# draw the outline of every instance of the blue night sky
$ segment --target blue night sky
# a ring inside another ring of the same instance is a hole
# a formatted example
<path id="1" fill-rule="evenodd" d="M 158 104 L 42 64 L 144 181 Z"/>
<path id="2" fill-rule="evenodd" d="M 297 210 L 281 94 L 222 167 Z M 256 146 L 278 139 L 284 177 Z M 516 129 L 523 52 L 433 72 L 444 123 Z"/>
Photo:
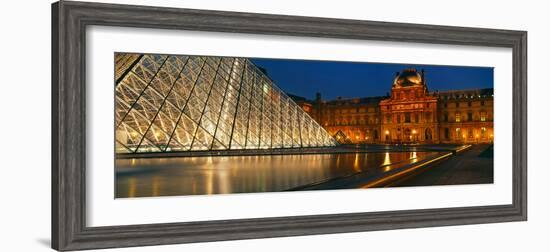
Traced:
<path id="1" fill-rule="evenodd" d="M 439 91 L 484 88 L 493 87 L 493 67 L 473 67 L 451 66 L 423 65 L 352 62 L 322 61 L 275 59 L 264 59 L 254 58 L 250 60 L 258 66 L 264 68 L 272 80 L 285 92 L 311 99 L 315 98 L 315 92 L 321 92 L 323 99 L 330 100 L 340 96 L 344 98 L 378 96 L 382 96 L 389 92 L 396 72 L 408 68 L 416 68 L 419 72 L 424 68 L 429 91 Z"/>

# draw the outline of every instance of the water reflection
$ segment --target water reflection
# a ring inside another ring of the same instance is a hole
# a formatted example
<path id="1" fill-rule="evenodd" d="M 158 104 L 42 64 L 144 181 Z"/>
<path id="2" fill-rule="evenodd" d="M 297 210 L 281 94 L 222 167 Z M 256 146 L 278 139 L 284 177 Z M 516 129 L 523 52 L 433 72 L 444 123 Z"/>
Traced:
<path id="1" fill-rule="evenodd" d="M 415 151 L 411 152 L 410 157 L 414 161 L 416 162 L 417 158 L 417 153 L 418 152 Z"/>
<path id="2" fill-rule="evenodd" d="M 359 172 L 384 172 L 408 163 L 414 162 L 432 153 L 426 152 L 387 152 L 383 153 L 360 153 L 297 155 L 202 157 L 155 158 L 139 159 L 116 159 L 117 170 L 125 173 L 118 173 L 116 181 L 116 197 L 132 197 L 211 194 L 281 191 Z"/>
<path id="3" fill-rule="evenodd" d="M 391 164 L 391 162 L 390 153 L 388 152 L 386 152 L 384 156 L 384 163 L 381 165 L 387 165 Z"/>

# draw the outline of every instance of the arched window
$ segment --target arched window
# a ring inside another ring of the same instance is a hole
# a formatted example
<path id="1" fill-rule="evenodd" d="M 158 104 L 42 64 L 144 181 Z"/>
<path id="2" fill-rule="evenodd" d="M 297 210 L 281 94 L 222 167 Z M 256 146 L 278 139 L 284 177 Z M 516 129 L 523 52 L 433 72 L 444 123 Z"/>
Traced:
<path id="1" fill-rule="evenodd" d="M 425 133 L 425 140 L 427 141 L 431 141 L 432 139 L 432 133 L 430 128 L 426 128 Z"/>

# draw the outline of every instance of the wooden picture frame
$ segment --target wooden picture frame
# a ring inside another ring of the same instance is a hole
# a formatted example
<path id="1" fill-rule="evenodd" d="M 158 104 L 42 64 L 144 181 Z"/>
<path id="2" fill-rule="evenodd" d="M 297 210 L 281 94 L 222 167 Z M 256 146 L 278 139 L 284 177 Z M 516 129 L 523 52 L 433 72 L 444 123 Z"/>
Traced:
<path id="1" fill-rule="evenodd" d="M 244 239 L 366 231 L 516 221 L 525 221 L 527 217 L 527 31 L 518 31 L 364 21 L 198 10 L 63 1 L 52 4 L 52 248 L 59 250 L 73 250 L 152 245 Z M 513 161 L 512 204 L 438 209 L 410 210 L 285 217 L 157 224 L 98 227 L 85 226 L 86 207 L 86 124 L 85 120 L 86 96 L 85 69 L 86 27 L 91 25 L 226 32 L 349 39 L 410 42 L 511 48 L 513 56 Z"/>

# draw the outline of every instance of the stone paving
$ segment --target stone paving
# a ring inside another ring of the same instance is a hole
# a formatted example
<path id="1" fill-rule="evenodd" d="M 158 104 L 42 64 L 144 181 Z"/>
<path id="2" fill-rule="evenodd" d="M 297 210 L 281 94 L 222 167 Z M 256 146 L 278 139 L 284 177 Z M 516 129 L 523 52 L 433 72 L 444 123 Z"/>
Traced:
<path id="1" fill-rule="evenodd" d="M 493 183 L 493 158 L 480 156 L 485 151 L 491 146 L 489 145 L 474 145 L 470 148 L 450 157 L 434 163 L 428 164 L 414 172 L 376 187 L 420 186 L 437 185 L 478 184 L 489 183 Z M 348 189 L 370 187 L 368 185 L 379 179 L 383 179 L 383 177 L 378 177 L 368 173 L 362 173 L 352 176 L 303 187 L 295 189 L 302 190 L 319 190 L 342 189 Z M 434 149 L 442 149 L 443 146 L 429 146 Z M 400 169 L 408 169 L 406 166 Z M 410 164 L 409 167 L 415 166 Z"/>
<path id="2" fill-rule="evenodd" d="M 392 186 L 414 186 L 437 185 L 477 184 L 493 183 L 494 175 L 493 171 L 494 159 L 485 152 L 488 148 L 493 148 L 489 145 L 474 145 L 469 150 L 452 157 L 445 161 L 429 169 L 422 173 L 394 185 Z"/>

